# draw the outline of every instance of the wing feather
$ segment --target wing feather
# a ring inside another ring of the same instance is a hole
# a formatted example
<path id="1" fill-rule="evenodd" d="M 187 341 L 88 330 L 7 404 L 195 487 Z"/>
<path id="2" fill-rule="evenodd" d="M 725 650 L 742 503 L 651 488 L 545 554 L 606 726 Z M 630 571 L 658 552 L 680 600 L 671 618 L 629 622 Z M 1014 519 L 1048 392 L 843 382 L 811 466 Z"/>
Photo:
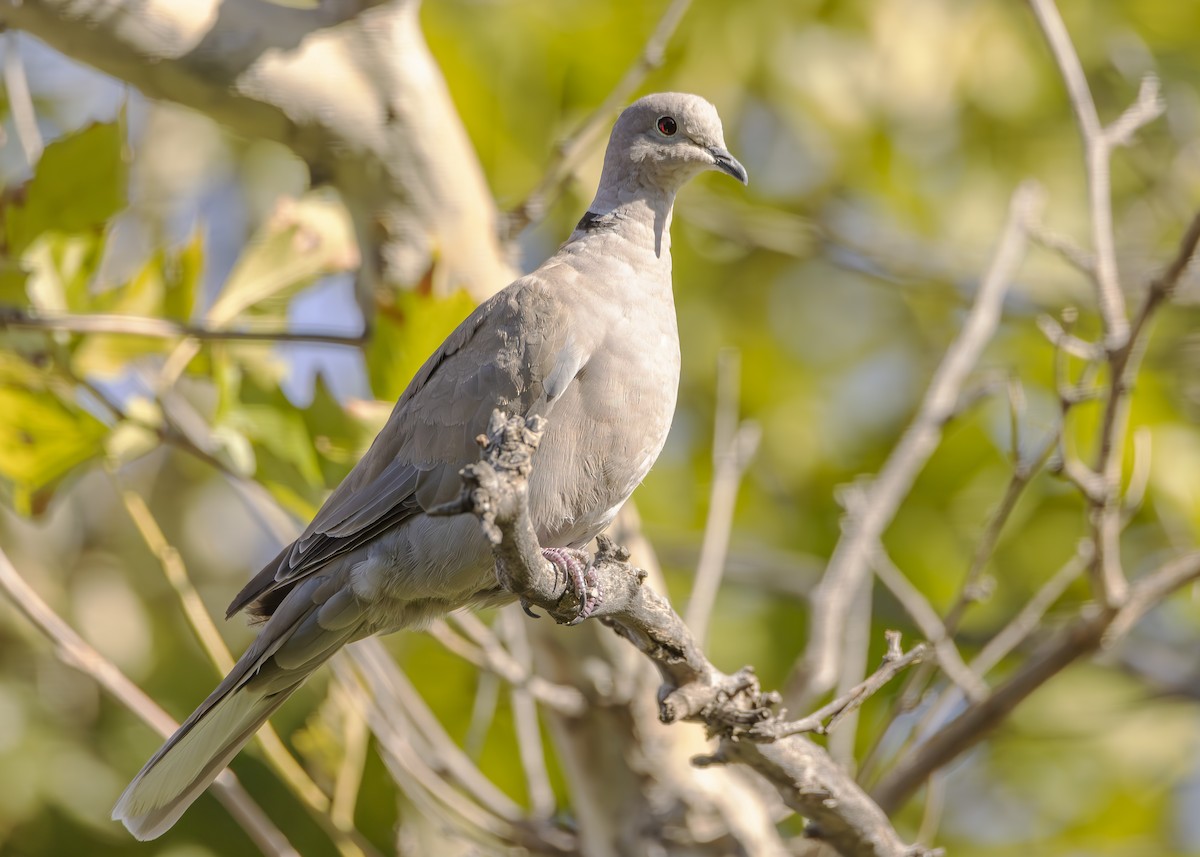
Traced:
<path id="1" fill-rule="evenodd" d="M 561 304 L 548 299 L 553 285 L 532 277 L 519 280 L 478 307 L 446 340 L 416 374 L 365 456 L 330 496 L 301 536 L 261 570 L 231 603 L 227 616 L 253 604 L 253 612 L 261 617 L 270 615 L 291 586 L 348 553 L 359 549 L 389 529 L 455 495 L 459 489 L 458 471 L 478 456 L 475 437 L 485 429 L 492 411 L 497 407 L 521 414 L 546 413 L 587 357 L 572 339 Z M 553 397 L 546 394 L 545 383 L 552 374 Z"/>

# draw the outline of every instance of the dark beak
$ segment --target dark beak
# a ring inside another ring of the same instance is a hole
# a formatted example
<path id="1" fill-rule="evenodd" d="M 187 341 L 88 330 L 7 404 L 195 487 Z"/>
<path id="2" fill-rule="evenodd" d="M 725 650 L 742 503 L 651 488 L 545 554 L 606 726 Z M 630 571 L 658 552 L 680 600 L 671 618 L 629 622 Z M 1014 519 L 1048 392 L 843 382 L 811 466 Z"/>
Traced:
<path id="1" fill-rule="evenodd" d="M 715 167 L 721 171 L 735 178 L 744 184 L 748 184 L 748 175 L 742 164 L 733 157 L 729 151 L 721 147 L 713 146 L 708 149 L 714 160 Z"/>

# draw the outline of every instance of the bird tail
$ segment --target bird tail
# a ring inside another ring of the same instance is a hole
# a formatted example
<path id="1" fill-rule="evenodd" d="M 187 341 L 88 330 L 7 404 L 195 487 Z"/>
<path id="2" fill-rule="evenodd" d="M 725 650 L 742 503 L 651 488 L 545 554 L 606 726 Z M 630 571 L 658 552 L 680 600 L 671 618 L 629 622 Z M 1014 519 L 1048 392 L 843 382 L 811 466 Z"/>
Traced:
<path id="1" fill-rule="evenodd" d="M 121 821 L 135 838 L 142 840 L 154 839 L 170 828 L 191 804 L 214 780 L 275 710 L 299 687 L 299 680 L 294 686 L 266 696 L 244 687 L 234 687 L 224 691 L 218 699 L 210 697 L 176 732 L 148 762 L 120 796 L 112 812 L 113 819 Z"/>
<path id="2" fill-rule="evenodd" d="M 265 722 L 300 685 L 341 647 L 365 633 L 358 611 L 334 609 L 354 600 L 349 589 L 340 590 L 331 598 L 323 597 L 322 578 L 309 580 L 290 592 L 228 675 L 143 767 L 118 800 L 111 815 L 140 840 L 154 839 L 169 829 Z"/>

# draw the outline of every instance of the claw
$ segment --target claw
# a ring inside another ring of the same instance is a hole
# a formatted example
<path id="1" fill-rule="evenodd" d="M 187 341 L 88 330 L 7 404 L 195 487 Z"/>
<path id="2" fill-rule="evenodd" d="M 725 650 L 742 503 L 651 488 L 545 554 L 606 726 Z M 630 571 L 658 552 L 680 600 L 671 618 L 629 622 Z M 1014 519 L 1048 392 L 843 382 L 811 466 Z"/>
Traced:
<path id="1" fill-rule="evenodd" d="M 566 624 L 575 625 L 590 617 L 601 603 L 601 599 L 596 588 L 597 578 L 590 562 L 590 557 L 585 551 L 569 548 L 546 548 L 542 551 L 544 556 L 562 576 L 564 584 L 578 600 L 579 606 L 576 615 Z"/>
<path id="2" fill-rule="evenodd" d="M 519 601 L 521 608 L 525 614 L 531 618 L 537 619 L 541 616 L 533 611 L 531 603 L 527 598 L 521 597 Z"/>

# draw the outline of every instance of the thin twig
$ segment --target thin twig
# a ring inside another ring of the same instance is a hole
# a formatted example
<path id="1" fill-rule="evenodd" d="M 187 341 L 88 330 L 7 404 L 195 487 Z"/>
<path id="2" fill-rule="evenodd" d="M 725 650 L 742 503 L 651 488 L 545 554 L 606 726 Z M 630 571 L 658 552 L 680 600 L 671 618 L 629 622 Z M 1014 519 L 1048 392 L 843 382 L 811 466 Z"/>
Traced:
<path id="1" fill-rule="evenodd" d="M 1102 125 L 1080 61 L 1054 0 L 1029 0 L 1062 77 L 1079 127 L 1085 151 L 1093 248 L 1095 253 L 1094 276 L 1100 313 L 1104 324 L 1106 346 L 1111 351 L 1123 347 L 1128 337 L 1129 329 L 1116 261 L 1112 214 L 1109 162 L 1115 136 L 1111 139 Z M 1161 112 L 1161 107 L 1156 111 L 1126 112 L 1130 116 L 1145 124 Z M 1125 138 L 1133 133 L 1132 121 L 1123 116 L 1116 124 Z"/>
<path id="2" fill-rule="evenodd" d="M 234 665 L 234 659 L 204 604 L 178 551 L 170 544 L 144 499 L 137 492 L 124 487 L 114 476 L 114 485 L 126 510 L 147 547 L 155 557 L 175 592 L 190 626 L 220 676 L 228 674 Z M 269 721 L 257 732 L 256 737 L 270 766 L 285 785 L 305 806 L 326 831 L 341 854 L 351 857 L 355 855 L 375 855 L 377 851 L 353 825 L 352 816 L 348 824 L 333 817 L 329 798 L 311 778 L 291 754 Z"/>
<path id="3" fill-rule="evenodd" d="M 1004 296 L 1028 243 L 1026 226 L 1040 203 L 1040 190 L 1033 184 L 1023 184 L 1013 195 L 1001 240 L 966 320 L 932 378 L 917 414 L 868 490 L 869 495 L 860 514 L 849 516 L 842 536 L 833 553 L 826 572 L 812 596 L 810 640 L 804 656 L 797 664 L 789 681 L 788 700 L 810 699 L 826 692 L 837 679 L 840 647 L 839 639 L 852 596 L 868 568 L 870 556 L 918 474 L 939 443 L 946 420 L 956 408 L 961 389 L 999 323 Z"/>
<path id="4" fill-rule="evenodd" d="M 917 836 L 917 841 L 933 841 L 937 833 L 944 812 L 946 800 L 946 771 L 939 771 L 932 774 L 927 783 L 921 822 Z"/>
<path id="5" fill-rule="evenodd" d="M 343 752 L 336 774 L 330 802 L 329 817 L 338 829 L 352 829 L 354 825 L 355 810 L 364 775 L 370 741 L 370 731 L 359 707 L 355 705 L 341 685 L 334 683 L 333 688 L 334 697 L 342 714 Z"/>
<path id="6" fill-rule="evenodd" d="M 1016 463 L 1000 503 L 987 522 L 955 601 L 947 613 L 944 623 L 947 633 L 952 636 L 956 633 L 968 606 L 980 598 L 980 581 L 987 566 L 994 554 L 1001 535 L 1025 490 L 1036 475 L 1046 463 L 1056 447 L 1061 430 L 1054 429 L 1039 448 L 1026 459 Z"/>
<path id="7" fill-rule="evenodd" d="M 843 645 L 839 675 L 833 690 L 835 696 L 840 697 L 855 693 L 867 679 L 869 672 L 868 662 L 873 631 L 872 626 L 874 579 L 869 574 L 861 580 L 846 618 L 847 622 L 842 637 Z M 861 703 L 857 703 L 835 716 L 836 722 L 846 727 L 830 733 L 826 748 L 836 764 L 852 776 L 856 775 L 857 767 L 856 751 L 858 735 L 858 708 Z M 898 632 L 887 632 L 888 651 L 884 661 L 900 655 Z"/>
<path id="8" fill-rule="evenodd" d="M 525 688 L 513 685 L 510 689 L 512 712 L 519 756 L 525 775 L 530 807 L 535 817 L 550 818 L 555 812 L 555 798 L 548 771 L 540 728 L 537 707 L 531 693 Z M 515 661 L 527 671 L 532 671 L 532 654 L 526 624 L 514 605 L 509 605 L 496 616 L 497 628 Z"/>
<path id="9" fill-rule="evenodd" d="M 1200 211 L 1185 230 L 1175 255 L 1162 273 L 1150 282 L 1124 347 L 1110 353 L 1110 375 L 1094 469 L 1101 495 L 1089 499 L 1094 538 L 1096 542 L 1096 568 L 1094 577 L 1101 588 L 1101 597 L 1106 603 L 1119 604 L 1124 593 L 1125 579 L 1120 563 L 1120 536 L 1125 521 L 1124 508 L 1120 498 L 1126 436 L 1128 431 L 1131 394 L 1145 353 L 1149 325 L 1156 312 L 1173 294 L 1179 280 L 1189 267 L 1200 242 Z"/>
<path id="10" fill-rule="evenodd" d="M 968 668 L 977 676 L 985 676 L 1013 651 L 1023 644 L 1040 628 L 1044 616 L 1062 596 L 1070 585 L 1083 574 L 1091 562 L 1093 554 L 1090 540 L 1084 540 L 1079 545 L 1075 554 L 1051 576 L 1000 631 L 991 638 L 971 661 Z M 918 735 L 926 735 L 936 728 L 963 702 L 964 696 L 958 688 L 950 687 L 944 690 L 913 732 Z"/>
<path id="11" fill-rule="evenodd" d="M 723 349 L 718 358 L 713 450 L 713 478 L 708 513 L 693 585 L 684 616 L 699 646 L 703 646 L 707 636 L 708 626 L 725 567 L 737 495 L 741 480 L 761 440 L 761 427 L 754 421 L 738 422 L 741 355 L 736 349 Z"/>
<path id="12" fill-rule="evenodd" d="M 457 634 L 441 620 L 433 622 L 428 632 L 447 648 L 479 668 L 490 672 L 513 686 L 525 688 L 541 703 L 565 716 L 572 717 L 583 715 L 587 707 L 587 699 L 577 688 L 552 682 L 524 667 L 511 655 L 490 629 L 470 612 L 452 613 L 450 619 L 469 636 L 470 642 Z"/>
<path id="13" fill-rule="evenodd" d="M 932 646 L 938 664 L 947 677 L 955 684 L 972 700 L 982 699 L 988 692 L 988 685 L 967 666 L 939 615 L 922 593 L 915 587 L 895 564 L 881 544 L 873 556 L 872 565 L 876 575 L 903 607 Z"/>
<path id="14" fill-rule="evenodd" d="M 970 669 L 977 675 L 985 675 L 993 669 L 1009 654 L 1028 639 L 1040 626 L 1044 616 L 1088 566 L 1092 560 L 1093 549 L 1089 540 L 1081 542 L 1075 554 L 1052 575 L 1000 632 L 993 636 L 970 662 Z"/>
<path id="15" fill-rule="evenodd" d="M 911 752 L 904 755 L 871 793 L 885 812 L 893 812 L 934 772 L 980 741 L 1023 700 L 1066 667 L 1103 646 L 1110 645 L 1153 608 L 1178 589 L 1200 577 L 1200 552 L 1194 552 L 1170 561 L 1131 585 L 1129 596 L 1121 607 L 1100 606 L 1088 615 L 1083 615 L 1055 635 L 1043 649 L 981 702 L 969 705 L 952 721 Z"/>
<path id="16" fill-rule="evenodd" d="M 362 346 L 367 340 L 366 334 L 342 334 L 327 332 L 297 332 L 282 330 L 229 329 L 197 324 L 187 324 L 159 318 L 116 314 L 33 314 L 15 307 L 0 307 L 0 329 L 31 330 L 80 334 L 104 334 L 159 339 L 193 339 L 205 341 L 255 341 L 281 343 L 325 344 L 352 347 Z"/>
<path id="17" fill-rule="evenodd" d="M 1152 460 L 1152 433 L 1149 426 L 1140 426 L 1133 434 L 1133 456 L 1131 472 L 1123 503 L 1122 516 L 1122 527 L 1126 526 L 1142 507 L 1150 484 Z"/>
<path id="18" fill-rule="evenodd" d="M 18 33 L 12 29 L 7 29 L 4 34 L 4 51 L 3 74 L 6 93 L 8 97 L 10 112 L 22 150 L 31 169 L 38 163 L 44 148 L 43 140 L 37 122 L 37 117 L 21 57 Z"/>
<path id="19" fill-rule="evenodd" d="M 1071 239 L 1066 236 L 1051 230 L 1038 221 L 1030 225 L 1030 237 L 1034 242 L 1056 254 L 1074 268 L 1092 279 L 1096 277 L 1096 260 L 1094 255 L 1080 247 Z"/>
<path id="20" fill-rule="evenodd" d="M 20 575 L 5 553 L 0 548 L 0 587 L 20 613 L 54 645 L 56 656 L 64 663 L 89 676 L 136 716 L 165 738 L 174 733 L 179 726 L 165 711 L 122 673 L 117 667 L 88 644 L 60 617 L 52 610 Z M 231 771 L 225 769 L 213 784 L 214 794 L 264 854 L 282 857 L 299 857 L 299 852 L 292 847 L 283 833 L 276 827 L 242 787 Z"/>
<path id="21" fill-rule="evenodd" d="M 1046 314 L 1040 314 L 1037 319 L 1039 329 L 1056 349 L 1077 358 L 1088 361 L 1093 361 L 1102 356 L 1103 350 L 1092 343 L 1074 336 L 1068 332 L 1058 320 Z"/>
<path id="22" fill-rule="evenodd" d="M 834 731 L 843 720 L 893 679 L 897 674 L 910 666 L 921 662 L 929 654 L 929 646 L 920 643 L 905 654 L 900 649 L 900 634 L 890 630 L 887 634 L 888 640 L 888 650 L 881 665 L 873 674 L 841 696 L 809 715 L 799 720 L 790 722 L 778 722 L 753 727 L 751 734 L 774 738 L 811 732 L 820 735 L 826 735 Z"/>
<path id="23" fill-rule="evenodd" d="M 1140 82 L 1138 94 L 1134 102 L 1117 119 L 1104 129 L 1105 136 L 1110 147 L 1117 147 L 1130 145 L 1136 132 L 1163 114 L 1165 107 L 1160 94 L 1160 82 L 1155 74 L 1147 74 Z"/>
<path id="24" fill-rule="evenodd" d="M 594 595 L 590 614 L 608 625 L 654 662 L 664 682 L 657 695 L 660 720 L 667 724 L 687 720 L 704 723 L 709 733 L 723 738 L 715 754 L 692 760 L 701 766 L 736 762 L 749 765 L 775 786 L 783 802 L 812 821 L 809 831 L 847 857 L 916 857 L 930 852 L 904 844 L 886 817 L 866 798 L 860 787 L 817 746 L 798 734 L 767 741 L 746 740 L 757 723 L 769 730 L 779 695 L 763 692 L 750 668 L 729 676 L 716 669 L 695 644 L 690 631 L 665 600 L 643 583 L 647 573 L 627 564 L 628 553 L 602 536 L 587 573 L 588 588 Z M 496 410 L 482 439 L 484 459 L 462 470 L 464 486 L 459 498 L 431 511 L 432 515 L 475 514 L 492 547 L 498 582 L 529 608 L 539 607 L 558 622 L 572 624 L 580 620 L 581 599 L 544 558 L 529 516 L 528 489 L 534 454 L 546 426 L 542 417 L 509 417 Z"/>
<path id="25" fill-rule="evenodd" d="M 413 740 L 414 727 L 403 710 L 386 705 L 387 694 L 380 694 L 383 678 L 372 671 L 373 662 L 356 657 L 360 653 L 352 648 L 348 659 L 337 656 L 332 663 L 335 673 L 347 689 L 348 697 L 368 722 L 379 743 L 381 755 L 392 777 L 406 798 L 412 802 L 422 814 L 451 829 L 467 828 L 473 837 L 502 838 L 511 832 L 504 820 L 494 815 L 452 787 L 440 770 L 430 765 Z"/>
<path id="26" fill-rule="evenodd" d="M 578 167 L 582 156 L 609 124 L 612 114 L 627 102 L 648 74 L 662 63 L 664 50 L 691 4 L 692 0 L 671 0 L 660 19 L 633 63 L 603 101 L 558 147 L 543 178 L 529 195 L 506 215 L 504 227 L 504 240 L 510 241 L 531 223 L 540 219 L 561 191 L 562 187 Z"/>
<path id="27" fill-rule="evenodd" d="M 335 671 L 351 686 L 362 686 L 367 692 L 367 716 L 395 779 L 408 797 L 418 800 L 422 791 L 433 798 L 439 813 L 449 810 L 455 818 L 481 831 L 539 852 L 573 852 L 577 847 L 574 836 L 542 819 L 526 818 L 520 807 L 492 784 L 453 741 L 403 673 L 395 665 L 378 639 L 369 637 L 334 658 Z M 451 786 L 452 781 L 462 788 L 461 792 Z"/>

